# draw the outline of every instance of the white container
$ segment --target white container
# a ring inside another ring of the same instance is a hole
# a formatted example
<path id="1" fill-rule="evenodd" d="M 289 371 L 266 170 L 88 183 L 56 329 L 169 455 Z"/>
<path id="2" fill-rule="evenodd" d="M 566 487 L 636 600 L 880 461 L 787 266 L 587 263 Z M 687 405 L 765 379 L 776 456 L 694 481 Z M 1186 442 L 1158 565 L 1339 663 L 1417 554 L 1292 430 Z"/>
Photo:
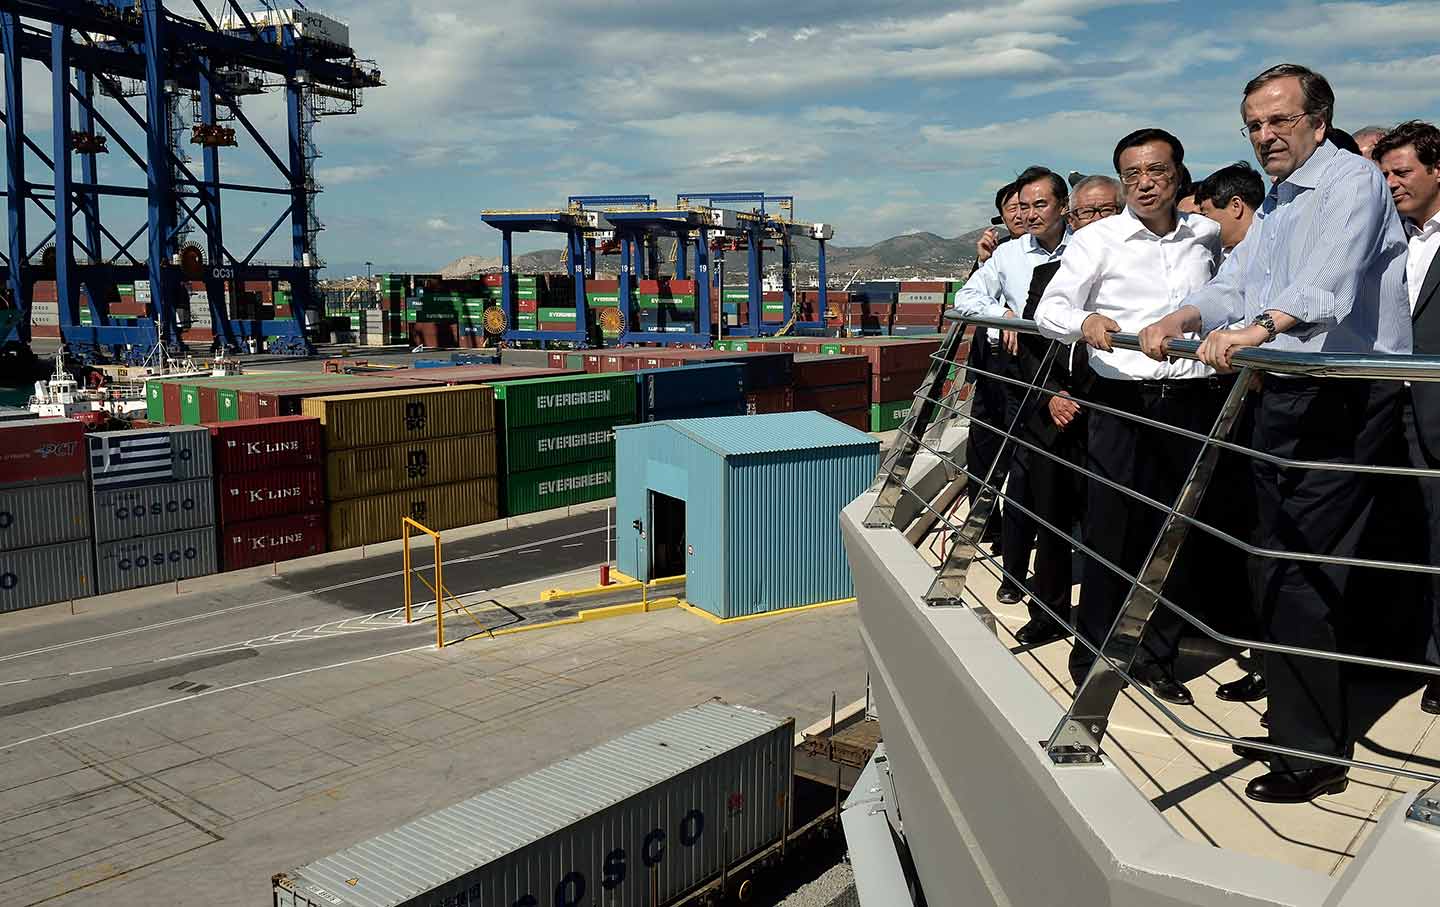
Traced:
<path id="1" fill-rule="evenodd" d="M 720 875 L 723 869 L 778 843 L 788 831 L 793 763 L 794 720 L 713 701 L 644 728 L 273 879 L 275 907 L 495 907 L 603 904 L 607 907 L 646 907 L 663 904 Z"/>

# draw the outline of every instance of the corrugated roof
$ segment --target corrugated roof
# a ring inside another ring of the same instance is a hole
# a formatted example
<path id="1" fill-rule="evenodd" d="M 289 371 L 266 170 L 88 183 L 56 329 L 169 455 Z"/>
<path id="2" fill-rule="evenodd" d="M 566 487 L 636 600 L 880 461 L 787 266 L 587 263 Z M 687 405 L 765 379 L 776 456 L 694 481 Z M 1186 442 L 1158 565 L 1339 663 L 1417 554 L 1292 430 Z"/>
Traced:
<path id="1" fill-rule="evenodd" d="M 313 885 L 331 893 L 331 903 L 348 907 L 392 907 L 454 879 L 785 725 L 787 721 L 756 710 L 713 700 L 627 734 L 288 873 L 301 893 L 314 893 Z"/>
<path id="2" fill-rule="evenodd" d="M 617 427 L 617 431 L 643 429 L 651 425 L 666 424 L 723 456 L 744 455 L 801 450 L 878 446 L 878 439 L 820 413 L 808 411 L 694 419 L 683 419 L 660 423 Z"/>

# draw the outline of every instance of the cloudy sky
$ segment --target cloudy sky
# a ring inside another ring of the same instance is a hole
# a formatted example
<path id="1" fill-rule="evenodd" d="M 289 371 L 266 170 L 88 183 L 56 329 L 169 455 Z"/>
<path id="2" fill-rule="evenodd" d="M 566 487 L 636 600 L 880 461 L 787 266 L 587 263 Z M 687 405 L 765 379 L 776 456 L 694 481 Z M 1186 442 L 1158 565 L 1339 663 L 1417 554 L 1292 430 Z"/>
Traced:
<path id="1" fill-rule="evenodd" d="M 1344 128 L 1440 115 L 1431 77 L 1440 63 L 1440 4 L 1432 0 L 1244 3 L 1227 0 L 1019 0 L 981 3 L 884 0 L 731 0 L 727 3 L 569 0 L 330 0 L 312 5 L 348 22 L 358 54 L 379 62 L 389 86 L 369 93 L 361 115 L 321 122 L 322 254 L 335 265 L 373 260 L 378 268 L 436 266 L 465 253 L 496 254 L 499 235 L 479 222 L 481 209 L 560 206 L 569 194 L 639 192 L 672 201 L 677 191 L 758 189 L 797 196 L 797 216 L 836 223 L 838 244 L 860 244 L 919 229 L 952 236 L 986 221 L 994 189 L 1030 162 L 1089 172 L 1107 170 L 1115 138 L 1142 125 L 1163 126 L 1183 138 L 1196 175 L 1250 154 L 1239 130 L 1240 89 L 1250 75 L 1277 61 L 1303 62 L 1328 74 L 1339 93 L 1337 123 Z M 249 246 L 281 211 L 272 204 L 240 202 L 226 208 L 230 246 Z M 226 157 L 227 178 L 264 181 L 268 163 L 244 147 Z M 44 70 L 30 74 L 31 117 L 49 114 Z M 247 109 L 263 126 L 282 128 L 279 102 L 260 98 Z M 112 153 L 106 169 L 118 178 L 128 163 Z"/>

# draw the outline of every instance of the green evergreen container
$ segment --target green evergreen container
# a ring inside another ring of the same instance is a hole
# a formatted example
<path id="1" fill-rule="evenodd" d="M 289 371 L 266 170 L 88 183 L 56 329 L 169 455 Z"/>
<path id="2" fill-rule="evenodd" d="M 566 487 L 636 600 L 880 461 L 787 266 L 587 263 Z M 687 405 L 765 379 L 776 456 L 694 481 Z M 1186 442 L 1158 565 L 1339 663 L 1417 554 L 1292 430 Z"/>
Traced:
<path id="1" fill-rule="evenodd" d="M 505 482 L 505 515 L 515 516 L 600 500 L 615 495 L 615 467 L 612 459 L 568 464 L 551 468 L 507 474 Z"/>
<path id="2" fill-rule="evenodd" d="M 494 385 L 497 413 L 506 432 L 529 426 L 574 422 L 608 420 L 612 425 L 637 419 L 637 394 L 635 377 L 631 372 L 594 374 L 499 382 Z"/>
<path id="3" fill-rule="evenodd" d="M 614 462 L 614 425 L 627 424 L 633 420 L 600 419 L 577 422 L 506 428 L 503 439 L 504 469 L 508 472 L 522 472 L 580 462 L 604 460 Z"/>
<path id="4" fill-rule="evenodd" d="M 900 401 L 872 404 L 870 408 L 871 432 L 891 431 L 899 428 L 908 416 L 913 404 L 913 398 Z"/>

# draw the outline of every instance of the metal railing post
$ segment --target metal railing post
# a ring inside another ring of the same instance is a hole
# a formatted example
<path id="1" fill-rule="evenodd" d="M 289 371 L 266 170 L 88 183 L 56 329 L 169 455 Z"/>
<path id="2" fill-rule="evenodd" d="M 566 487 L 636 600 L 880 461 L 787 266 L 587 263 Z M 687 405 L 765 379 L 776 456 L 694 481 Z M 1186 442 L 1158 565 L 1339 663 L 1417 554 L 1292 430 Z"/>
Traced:
<path id="1" fill-rule="evenodd" d="M 402 518 L 404 585 L 404 606 L 405 622 L 408 626 L 412 621 L 412 601 L 413 597 L 412 582 L 412 565 L 410 539 L 410 520 Z"/>
<path id="2" fill-rule="evenodd" d="M 900 430 L 899 442 L 880 472 L 887 477 L 874 504 L 864 520 L 865 528 L 883 528 L 892 526 L 896 507 L 903 496 L 903 486 L 920 448 L 919 440 L 928 430 L 939 407 L 938 399 L 952 365 L 960 365 L 955 381 L 957 386 L 963 381 L 965 367 L 954 361 L 963 342 L 965 322 L 955 321 L 932 362 L 931 367 L 915 396 L 910 413 Z"/>
<path id="3" fill-rule="evenodd" d="M 439 533 L 432 532 L 434 544 L 435 596 L 437 632 L 437 649 L 444 649 L 444 628 L 443 624 L 444 608 L 443 560 L 441 549 L 441 539 Z"/>
<path id="4" fill-rule="evenodd" d="M 1081 684 L 1069 709 L 1045 745 L 1050 759 L 1057 764 L 1094 763 L 1100 761 L 1100 747 L 1115 702 L 1131 670 L 1144 633 L 1159 602 L 1159 596 L 1191 527 L 1187 518 L 1196 516 L 1217 464 L 1222 449 L 1212 442 L 1229 440 L 1253 383 L 1254 373 L 1248 368 L 1241 371 L 1214 422 L 1209 438 L 1198 455 L 1120 611 L 1100 646 L 1101 652 Z"/>

